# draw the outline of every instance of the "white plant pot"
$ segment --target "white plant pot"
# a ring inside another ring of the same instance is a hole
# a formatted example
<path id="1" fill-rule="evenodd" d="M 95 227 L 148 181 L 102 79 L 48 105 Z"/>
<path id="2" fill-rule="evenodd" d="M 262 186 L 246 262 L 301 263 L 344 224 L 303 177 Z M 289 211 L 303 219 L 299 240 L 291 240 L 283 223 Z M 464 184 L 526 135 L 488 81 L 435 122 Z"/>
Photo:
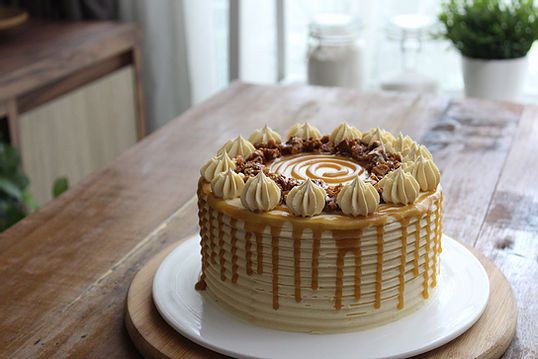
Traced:
<path id="1" fill-rule="evenodd" d="M 468 97 L 477 97 L 495 100 L 517 101 L 521 99 L 527 68 L 528 59 L 526 55 L 525 57 L 513 59 L 489 60 L 475 59 L 463 57 L 463 74 L 465 86 L 465 95 Z"/>

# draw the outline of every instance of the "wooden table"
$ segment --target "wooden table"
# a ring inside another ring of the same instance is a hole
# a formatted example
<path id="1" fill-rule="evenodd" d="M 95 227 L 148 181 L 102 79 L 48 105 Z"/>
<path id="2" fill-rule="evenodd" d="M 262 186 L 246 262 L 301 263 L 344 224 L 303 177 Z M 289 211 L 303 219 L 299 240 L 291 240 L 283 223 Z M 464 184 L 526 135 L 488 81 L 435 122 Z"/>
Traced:
<path id="1" fill-rule="evenodd" d="M 348 121 L 362 129 L 379 126 L 409 134 L 429 146 L 441 170 L 445 196 L 444 228 L 446 233 L 477 248 L 496 263 L 512 283 L 519 306 L 519 317 L 516 337 L 505 356 L 509 358 L 538 357 L 538 279 L 538 166 L 534 160 L 538 149 L 538 107 L 473 100 L 452 100 L 421 95 L 386 93 L 360 93 L 347 90 L 296 86 L 290 87 L 262 86 L 234 83 L 231 87 L 173 121 L 126 152 L 109 167 L 89 177 L 38 212 L 0 236 L 0 357 L 19 358 L 47 356 L 133 357 L 136 353 L 126 334 L 123 322 L 123 309 L 128 286 L 135 273 L 153 256 L 182 237 L 197 230 L 194 194 L 200 166 L 213 154 L 224 141 L 240 133 L 246 136 L 266 122 L 283 134 L 294 122 L 308 120 L 327 133 L 340 121 Z M 201 358 L 211 353 L 191 343 Z"/>

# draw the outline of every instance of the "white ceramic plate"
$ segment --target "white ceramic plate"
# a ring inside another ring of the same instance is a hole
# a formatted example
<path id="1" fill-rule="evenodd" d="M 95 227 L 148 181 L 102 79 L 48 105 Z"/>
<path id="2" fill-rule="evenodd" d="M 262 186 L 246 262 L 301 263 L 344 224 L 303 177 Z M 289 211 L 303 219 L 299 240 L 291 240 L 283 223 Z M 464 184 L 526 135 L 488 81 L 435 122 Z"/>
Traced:
<path id="1" fill-rule="evenodd" d="M 371 329 L 356 332 L 337 334 L 308 334 L 273 330 L 253 325 L 238 319 L 222 309 L 211 299 L 194 290 L 200 270 L 199 236 L 187 239 L 166 257 L 155 274 L 153 285 L 153 298 L 158 310 L 167 323 L 184 336 L 201 345 L 217 352 L 236 357 L 261 358 L 380 358 L 407 357 L 429 351 L 450 341 L 464 332 L 476 322 L 486 307 L 489 295 L 489 279 L 480 262 L 462 245 L 445 235 L 443 239 L 443 252 L 441 256 L 441 271 L 437 293 L 419 310 L 397 321 Z"/>

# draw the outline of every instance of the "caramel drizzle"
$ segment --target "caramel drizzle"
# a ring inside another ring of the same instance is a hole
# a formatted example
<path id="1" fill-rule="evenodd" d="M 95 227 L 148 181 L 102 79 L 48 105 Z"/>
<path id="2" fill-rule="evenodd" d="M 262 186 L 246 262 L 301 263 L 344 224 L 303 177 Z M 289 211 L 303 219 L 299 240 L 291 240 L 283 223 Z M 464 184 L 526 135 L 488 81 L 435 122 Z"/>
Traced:
<path id="1" fill-rule="evenodd" d="M 312 233 L 312 249 L 311 270 L 312 274 L 311 279 L 311 290 L 318 290 L 320 244 L 322 232 L 313 227 L 306 225 L 294 224 L 292 232 L 292 237 L 294 249 L 294 267 L 295 301 L 300 302 L 302 298 L 301 293 L 301 273 L 300 269 L 301 249 L 301 241 L 302 235 L 305 229 L 311 229 Z"/>
<path id="2" fill-rule="evenodd" d="M 263 274 L 263 233 L 265 228 L 265 224 L 247 223 L 245 225 L 245 231 L 249 233 L 253 233 L 255 237 L 256 244 L 257 262 L 257 274 Z M 249 235 L 249 239 L 251 238 Z"/>
<path id="3" fill-rule="evenodd" d="M 237 262 L 238 258 L 237 253 L 237 243 L 236 230 L 237 220 L 233 218 L 230 218 L 230 225 L 231 229 L 230 233 L 231 241 L 231 253 L 232 259 L 231 257 L 232 269 L 232 283 L 236 283 L 238 279 L 238 266 Z"/>
<path id="4" fill-rule="evenodd" d="M 376 268 L 375 301 L 374 308 L 379 309 L 381 301 L 382 281 L 383 259 L 384 235 L 384 227 L 385 226 L 381 225 L 376 226 L 377 236 L 377 261 Z"/>
<path id="5" fill-rule="evenodd" d="M 357 301 L 360 299 L 361 291 L 361 257 L 360 240 L 362 236 L 362 229 L 352 230 L 333 231 L 333 238 L 335 239 L 337 248 L 338 248 L 337 255 L 336 282 L 335 295 L 335 309 L 339 310 L 342 306 L 342 299 L 344 270 L 344 259 L 348 251 L 352 250 L 355 258 L 355 265 L 354 296 Z"/>
<path id="6" fill-rule="evenodd" d="M 417 217 L 415 225 L 415 235 L 414 256 L 414 275 L 415 277 L 419 275 L 419 255 L 421 227 L 421 222 L 422 216 L 421 214 L 417 216 Z"/>
<path id="7" fill-rule="evenodd" d="M 207 265 L 207 238 L 205 234 L 206 233 L 205 222 L 206 211 L 205 207 L 204 202 L 201 198 L 200 193 L 199 195 L 198 206 L 199 210 L 198 214 L 199 218 L 199 223 L 201 239 L 200 242 L 200 248 L 202 259 L 202 268 L 200 277 L 198 281 L 195 285 L 195 290 L 202 290 L 206 289 L 205 276 Z"/>
<path id="8" fill-rule="evenodd" d="M 398 303 L 397 308 L 402 309 L 404 305 L 404 300 L 405 278 L 405 270 L 407 249 L 408 227 L 409 219 L 400 219 L 401 229 L 401 257 L 399 278 L 398 299 Z"/>
<path id="9" fill-rule="evenodd" d="M 312 261 L 311 265 L 312 267 L 312 271 L 311 286 L 312 290 L 318 290 L 318 278 L 320 248 L 321 232 L 313 229 L 313 233 L 312 256 Z"/>
<path id="10" fill-rule="evenodd" d="M 257 254 L 257 273 L 259 274 L 263 274 L 263 242 L 262 244 L 263 233 L 261 233 L 257 231 L 256 233 L 255 231 L 256 248 Z"/>
<path id="11" fill-rule="evenodd" d="M 271 226 L 271 233 L 272 255 L 272 287 L 273 291 L 272 295 L 273 309 L 276 310 L 279 308 L 278 296 L 279 294 L 279 288 L 278 284 L 279 278 L 279 257 L 278 248 L 279 238 L 281 227 Z"/>
<path id="12" fill-rule="evenodd" d="M 432 252 L 433 250 L 432 259 L 432 268 L 431 281 L 430 285 L 432 288 L 436 286 L 437 282 L 436 276 L 437 266 L 437 237 L 437 223 L 435 223 L 435 225 L 433 241 Z"/>
<path id="13" fill-rule="evenodd" d="M 246 267 L 246 271 L 247 275 L 251 276 L 253 272 L 252 267 L 252 262 L 251 241 L 251 237 L 252 233 L 250 232 L 245 232 L 245 247 Z"/>
<path id="14" fill-rule="evenodd" d="M 224 281 L 226 280 L 225 267 L 225 260 L 224 237 L 224 229 L 223 231 L 224 224 L 222 220 L 223 214 L 222 212 L 219 212 L 217 216 L 218 232 L 217 236 L 218 238 L 219 253 L 220 275 L 221 280 Z"/>
<path id="15" fill-rule="evenodd" d="M 431 211 L 426 214 L 427 223 L 426 230 L 426 240 L 425 255 L 424 270 L 423 277 L 424 275 L 423 288 L 423 298 L 427 299 L 429 296 L 428 289 L 429 273 L 428 275 L 429 269 L 429 256 L 431 236 Z"/>
<path id="16" fill-rule="evenodd" d="M 308 178 L 315 179 L 321 179 L 327 183 L 334 184 L 342 183 L 343 184 L 350 182 L 358 175 L 362 178 L 366 178 L 368 174 L 360 164 L 346 157 L 322 154 L 314 154 L 308 155 L 301 154 L 294 156 L 288 156 L 277 159 L 270 164 L 270 171 L 300 180 L 304 180 Z"/>
<path id="17" fill-rule="evenodd" d="M 335 230 L 343 230 L 362 229 L 374 225 L 384 223 L 388 217 L 396 217 L 400 218 L 412 216 L 425 211 L 430 208 L 433 200 L 432 193 L 428 192 L 421 193 L 413 205 L 395 206 L 384 204 L 380 204 L 372 218 L 363 218 L 359 219 L 343 216 L 337 221 L 328 222 L 321 218 L 313 217 L 306 222 L 304 218 L 295 217 L 291 215 L 284 216 L 280 213 L 276 214 L 271 212 L 257 213 L 227 203 L 221 199 L 213 197 L 208 183 L 202 183 L 204 193 L 207 197 L 207 202 L 209 206 L 219 211 L 223 211 L 228 216 L 250 222 L 264 225 L 268 223 L 277 225 L 281 225 L 285 222 L 289 222 L 293 225 L 298 225 L 311 228 L 323 229 L 328 231 Z M 284 207 L 278 209 L 281 211 Z"/>
<path id="18" fill-rule="evenodd" d="M 440 213 L 441 199 L 437 203 L 435 223 L 434 238 L 434 248 L 433 246 L 434 257 L 432 270 L 431 287 L 435 287 L 437 284 L 437 266 L 439 254 L 439 249 L 441 240 L 440 223 L 441 214 Z"/>
<path id="19" fill-rule="evenodd" d="M 210 248 L 211 252 L 210 255 L 210 259 L 212 264 L 216 264 L 216 248 L 215 238 L 213 234 L 213 209 L 210 205 L 209 208 L 207 212 L 208 212 L 209 219 L 208 217 L 208 228 L 210 243 Z"/>
<path id="20" fill-rule="evenodd" d="M 437 220 L 439 223 L 439 232 L 438 249 L 438 253 L 441 253 L 442 251 L 442 232 L 443 234 L 442 227 L 442 217 L 443 199 L 443 195 L 441 192 L 438 204 L 438 206 Z"/>
<path id="21" fill-rule="evenodd" d="M 344 258 L 345 252 L 341 251 L 338 251 L 337 258 L 337 269 L 336 278 L 335 301 L 335 309 L 339 310 L 340 308 L 341 310 L 342 293 L 343 287 L 343 272 Z"/>
<path id="22" fill-rule="evenodd" d="M 362 260 L 360 244 L 360 235 L 357 240 L 358 242 L 356 246 L 353 250 L 355 258 L 355 278 L 354 295 L 357 302 L 360 298 L 361 294 L 361 280 Z"/>
<path id="23" fill-rule="evenodd" d="M 293 244 L 294 252 L 294 287 L 295 291 L 294 294 L 296 302 L 301 302 L 301 274 L 300 270 L 301 248 L 301 236 L 303 232 L 303 228 L 299 227 L 294 227 L 292 233 Z"/>

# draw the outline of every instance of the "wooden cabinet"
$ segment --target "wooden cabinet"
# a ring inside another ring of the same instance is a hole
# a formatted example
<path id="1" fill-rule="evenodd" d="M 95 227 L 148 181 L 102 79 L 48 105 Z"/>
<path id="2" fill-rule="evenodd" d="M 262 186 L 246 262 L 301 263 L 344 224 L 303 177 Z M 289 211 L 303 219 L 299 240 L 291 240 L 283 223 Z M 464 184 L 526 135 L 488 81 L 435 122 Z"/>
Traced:
<path id="1" fill-rule="evenodd" d="M 133 92 L 134 80 L 132 67 L 128 66 L 38 107 L 19 116 L 19 127 L 20 147 L 25 170 L 31 180 L 30 189 L 40 204 L 49 199 L 54 180 L 60 175 L 66 175 L 73 184 L 94 170 L 108 164 L 124 150 L 136 143 L 136 131 L 133 120 L 135 116 L 135 108 Z"/>
<path id="2" fill-rule="evenodd" d="M 20 150 L 23 166 L 31 181 L 30 189 L 40 205 L 51 199 L 51 190 L 54 180 L 60 176 L 67 176 L 72 185 L 91 172 L 108 164 L 122 152 L 144 136 L 143 115 L 137 30 L 132 25 L 107 22 L 57 23 L 33 22 L 20 29 L 0 34 L 0 53 L 9 55 L 0 57 L 0 114 L 6 121 L 9 141 Z"/>

